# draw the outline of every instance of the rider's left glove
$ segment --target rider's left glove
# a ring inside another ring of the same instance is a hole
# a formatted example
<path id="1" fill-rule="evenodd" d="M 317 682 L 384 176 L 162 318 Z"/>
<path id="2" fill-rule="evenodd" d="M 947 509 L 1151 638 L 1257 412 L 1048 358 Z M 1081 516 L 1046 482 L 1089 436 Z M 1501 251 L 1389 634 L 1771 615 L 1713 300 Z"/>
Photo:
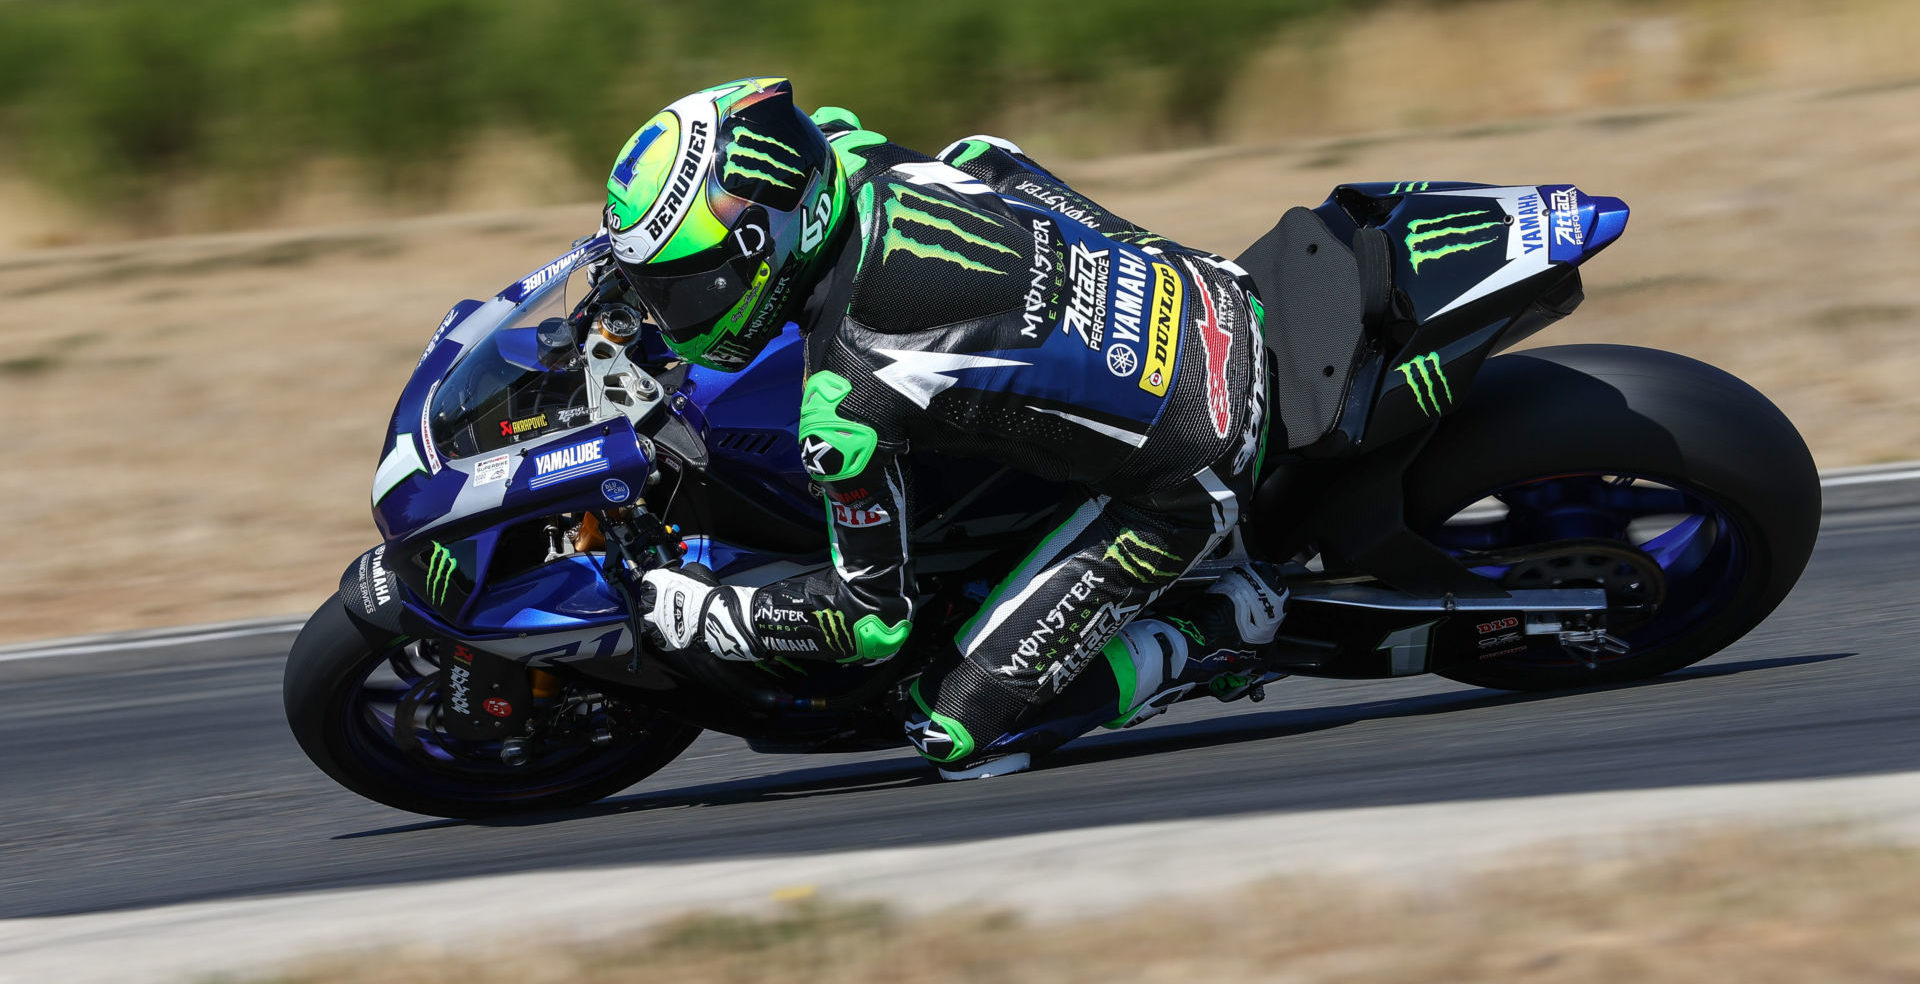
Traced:
<path id="1" fill-rule="evenodd" d="M 654 569 L 643 575 L 639 601 L 650 641 L 659 648 L 672 651 L 703 648 L 720 659 L 751 662 L 757 659 L 745 615 L 751 589 L 723 586 L 708 568 L 699 564 L 686 564 L 677 569 Z"/>

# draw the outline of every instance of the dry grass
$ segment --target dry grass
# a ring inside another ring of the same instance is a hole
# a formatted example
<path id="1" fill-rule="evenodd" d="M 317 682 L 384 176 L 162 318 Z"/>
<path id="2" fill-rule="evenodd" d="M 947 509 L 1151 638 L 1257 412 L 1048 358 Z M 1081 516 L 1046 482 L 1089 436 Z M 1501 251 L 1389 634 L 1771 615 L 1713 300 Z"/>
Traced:
<path id="1" fill-rule="evenodd" d="M 804 902 L 764 916 L 693 915 L 624 943 L 504 943 L 457 956 L 423 953 L 350 957 L 276 977 L 283 984 L 506 984 L 833 982 L 846 984 L 984 984 L 988 982 L 1286 982 L 1290 984 L 1501 981 L 1531 984 L 1896 982 L 1920 980 L 1920 851 L 1846 841 L 1833 833 L 1720 834 L 1640 856 L 1605 860 L 1540 857 L 1450 884 L 1415 891 L 1329 879 L 1269 883 L 1222 899 L 1145 907 L 1099 917 L 1031 922 L 1003 913 L 943 913 L 906 918 L 874 905 Z"/>
<path id="2" fill-rule="evenodd" d="M 454 299 L 488 292 L 555 256 L 598 217 L 587 201 L 575 206 L 238 237 L 0 253 L 0 391 L 6 398 L 11 464 L 0 472 L 9 523 L 0 554 L 0 640 L 308 611 L 330 591 L 342 567 L 374 537 L 365 500 L 384 424 L 421 344 Z M 1298 143 L 1258 144 L 1059 165 L 1071 181 L 1120 212 L 1180 240 L 1234 254 L 1292 204 L 1316 203 L 1340 180 L 1465 178 L 1497 182 L 1567 182 L 1630 202 L 1635 216 L 1624 240 L 1586 267 L 1587 305 L 1539 342 L 1604 341 L 1667 347 L 1715 363 L 1760 386 L 1801 426 L 1823 467 L 1920 457 L 1920 169 L 1920 86 L 1888 84 L 1885 39 L 1860 33 L 1865 14 L 1849 19 L 1759 19 L 1775 50 L 1780 77 L 1834 86 L 1725 96 L 1650 107 L 1629 100 L 1685 90 L 1656 86 L 1517 105 L 1532 112 L 1599 100 L 1586 114 L 1506 119 L 1482 105 L 1485 125 L 1402 129 Z M 1464 67 L 1408 68 L 1425 36 L 1441 51 L 1449 30 L 1490 30 L 1507 11 L 1515 38 L 1577 38 L 1579 51 L 1611 51 L 1607 24 L 1666 23 L 1685 39 L 1701 22 L 1625 17 L 1610 6 L 1516 3 L 1436 8 L 1349 32 L 1378 46 L 1405 104 L 1471 94 L 1492 83 Z M 1862 2 L 1831 8 L 1880 15 L 1888 37 L 1920 24 L 1920 6 Z M 1549 78 L 1546 64 L 1522 59 L 1512 77 Z M 1400 127 L 1423 115 L 1342 116 Z M 1824 63 L 1805 54 L 1820 43 L 1835 56 Z M 1767 5 L 1801 17 L 1809 6 Z"/>
<path id="3" fill-rule="evenodd" d="M 1559 113 L 1598 113 L 1616 127 L 1630 129 L 1674 102 L 1732 98 L 1784 89 L 1887 86 L 1913 82 L 1920 74 L 1910 41 L 1920 29 L 1920 6 L 1907 0 L 1482 0 L 1471 2 L 1381 4 L 1368 13 L 1297 28 L 1272 45 L 1235 88 L 1229 138 L 1237 142 L 1262 142 L 1293 134 L 1370 133 L 1392 128 L 1458 127 L 1465 134 L 1501 132 L 1501 127 Z"/>

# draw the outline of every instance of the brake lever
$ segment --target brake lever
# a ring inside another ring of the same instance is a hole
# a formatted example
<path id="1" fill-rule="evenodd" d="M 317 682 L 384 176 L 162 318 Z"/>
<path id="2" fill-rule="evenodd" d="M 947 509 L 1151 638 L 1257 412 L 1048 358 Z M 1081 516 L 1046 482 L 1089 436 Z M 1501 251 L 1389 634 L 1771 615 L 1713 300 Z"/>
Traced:
<path id="1" fill-rule="evenodd" d="M 667 552 L 660 540 L 670 530 L 677 534 L 677 528 L 661 523 L 641 506 L 599 513 L 599 522 L 605 536 L 604 573 L 606 581 L 621 601 L 635 639 L 628 671 L 638 674 L 642 645 L 647 639 L 642 608 L 637 595 L 635 574 L 669 563 L 679 555 Z M 653 528 L 643 532 L 635 527 L 634 519 L 650 520 Z M 644 561 L 650 549 L 656 564 L 646 565 Z M 639 560 L 630 566 L 629 557 Z"/>

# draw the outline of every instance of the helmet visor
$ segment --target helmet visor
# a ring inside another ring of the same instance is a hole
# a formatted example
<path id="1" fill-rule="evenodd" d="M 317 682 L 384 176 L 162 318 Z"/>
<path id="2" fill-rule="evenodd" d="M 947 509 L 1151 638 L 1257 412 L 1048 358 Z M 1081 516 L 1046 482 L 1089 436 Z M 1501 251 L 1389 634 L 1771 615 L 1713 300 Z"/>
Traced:
<path id="1" fill-rule="evenodd" d="M 697 344 L 744 296 L 753 280 L 753 269 L 759 261 L 735 255 L 722 260 L 710 269 L 670 276 L 655 275 L 644 267 L 622 264 L 622 270 L 633 292 L 666 337 L 677 346 Z"/>

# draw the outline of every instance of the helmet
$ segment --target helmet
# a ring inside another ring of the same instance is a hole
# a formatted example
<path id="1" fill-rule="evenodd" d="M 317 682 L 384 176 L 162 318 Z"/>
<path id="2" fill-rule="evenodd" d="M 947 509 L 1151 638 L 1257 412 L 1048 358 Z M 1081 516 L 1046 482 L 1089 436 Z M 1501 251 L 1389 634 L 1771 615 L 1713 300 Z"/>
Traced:
<path id="1" fill-rule="evenodd" d="M 605 218 L 617 266 L 676 354 L 698 364 L 731 372 L 745 366 L 778 334 L 817 279 L 845 209 L 846 180 L 819 127 L 794 106 L 790 82 L 777 78 L 751 78 L 719 86 L 679 99 L 649 121 L 624 145 L 609 177 Z"/>

